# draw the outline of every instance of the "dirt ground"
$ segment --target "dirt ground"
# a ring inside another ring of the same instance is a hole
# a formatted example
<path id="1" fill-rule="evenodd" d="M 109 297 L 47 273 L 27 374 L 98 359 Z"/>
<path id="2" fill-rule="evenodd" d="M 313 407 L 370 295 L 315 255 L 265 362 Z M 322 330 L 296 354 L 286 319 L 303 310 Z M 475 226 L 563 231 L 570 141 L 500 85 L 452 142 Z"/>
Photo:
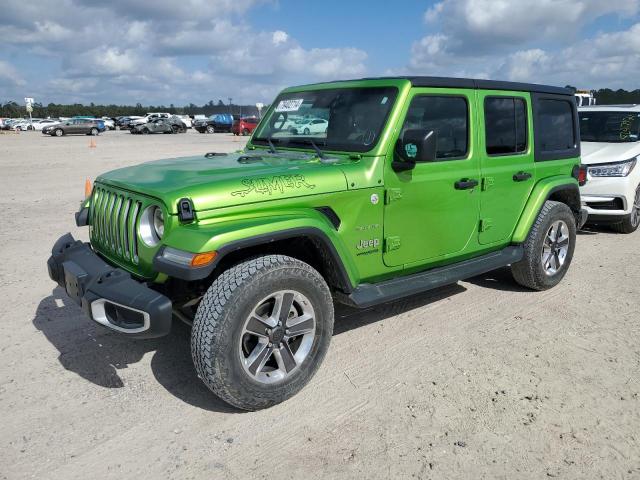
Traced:
<path id="1" fill-rule="evenodd" d="M 188 327 L 177 324 L 168 338 L 134 342 L 91 323 L 48 277 L 45 264 L 54 241 L 67 231 L 87 240 L 87 230 L 75 228 L 73 216 L 83 192 L 85 179 L 110 169 L 158 158 L 241 148 L 244 141 L 225 134 L 201 135 L 192 131 L 182 135 L 133 136 L 122 132 L 108 132 L 96 138 L 97 148 L 89 148 L 89 137 L 44 137 L 38 133 L 0 134 L 0 319 L 0 479 L 205 479 L 457 478 L 540 479 L 550 477 L 619 479 L 640 478 L 640 261 L 640 233 L 627 237 L 604 230 L 581 231 L 572 267 L 561 286 L 541 294 L 521 290 L 512 281 L 506 269 L 424 295 L 362 312 L 340 308 L 328 357 L 311 383 L 293 399 L 265 411 L 241 414 L 216 399 L 196 377 L 190 359 Z"/>

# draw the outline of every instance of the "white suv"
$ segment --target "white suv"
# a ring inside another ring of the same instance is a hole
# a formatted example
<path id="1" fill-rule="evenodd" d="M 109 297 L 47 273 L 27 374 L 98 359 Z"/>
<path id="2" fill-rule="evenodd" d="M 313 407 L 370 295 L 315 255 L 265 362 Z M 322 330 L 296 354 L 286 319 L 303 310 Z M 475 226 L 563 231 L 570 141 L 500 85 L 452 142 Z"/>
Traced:
<path id="1" fill-rule="evenodd" d="M 582 202 L 589 214 L 588 223 L 603 223 L 610 224 L 620 233 L 631 233 L 638 229 L 640 222 L 640 150 L 640 105 L 603 105 L 579 108 L 582 161 L 588 168 L 588 182 L 581 189 Z"/>

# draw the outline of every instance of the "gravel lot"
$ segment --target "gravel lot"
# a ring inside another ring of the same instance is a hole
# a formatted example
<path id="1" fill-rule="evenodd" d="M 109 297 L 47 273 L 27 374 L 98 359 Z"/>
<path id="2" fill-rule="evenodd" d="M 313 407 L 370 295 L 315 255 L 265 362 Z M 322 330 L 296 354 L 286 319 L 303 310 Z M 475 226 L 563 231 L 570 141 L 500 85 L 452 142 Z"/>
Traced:
<path id="1" fill-rule="evenodd" d="M 76 229 L 73 218 L 83 192 L 84 180 L 106 170 L 158 158 L 237 149 L 245 141 L 226 134 L 202 135 L 192 131 L 182 135 L 137 136 L 112 131 L 97 137 L 97 148 L 90 148 L 87 136 L 52 138 L 32 132 L 0 135 L 0 201 L 4 217 L 0 227 L 0 419 L 0 478 L 76 479 L 417 478 L 640 478 L 640 272 L 638 257 L 640 234 L 625 237 L 605 230 L 581 232 L 570 273 L 559 287 L 539 294 L 521 290 L 503 270 L 427 294 L 366 311 L 338 310 L 335 333 L 327 359 L 309 386 L 288 402 L 258 413 L 237 413 L 211 395 L 196 377 L 190 359 L 188 328 L 178 324 L 167 338 L 134 342 L 96 326 L 47 278 L 46 263 L 53 242 L 66 231 L 87 240 L 86 229 Z"/>

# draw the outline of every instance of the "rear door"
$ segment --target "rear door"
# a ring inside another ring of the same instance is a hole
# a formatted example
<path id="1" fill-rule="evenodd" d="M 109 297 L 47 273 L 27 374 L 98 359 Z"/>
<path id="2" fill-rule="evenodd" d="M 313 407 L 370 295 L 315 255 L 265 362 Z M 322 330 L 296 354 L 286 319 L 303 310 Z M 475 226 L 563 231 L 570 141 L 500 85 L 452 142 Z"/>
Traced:
<path id="1" fill-rule="evenodd" d="M 511 92 L 478 90 L 478 104 L 481 115 L 481 129 L 479 154 L 482 176 L 481 213 L 479 233 L 479 243 L 485 245 L 503 242 L 510 238 L 518 221 L 535 183 L 535 167 L 533 151 L 533 132 L 530 94 L 526 92 Z"/>
<path id="2" fill-rule="evenodd" d="M 396 172 L 390 167 L 394 153 L 390 154 L 385 166 L 385 181 L 386 191 L 384 221 L 384 261 L 386 265 L 393 266 L 405 264 L 426 264 L 440 260 L 466 249 L 470 243 L 476 244 L 480 198 L 478 185 L 480 180 L 479 159 L 474 146 L 477 133 L 475 126 L 477 116 L 474 90 L 416 88 L 412 91 L 405 107 L 402 126 L 399 130 L 399 136 L 405 129 L 419 129 L 437 134 L 437 150 L 436 161 L 416 164 L 412 171 Z"/>

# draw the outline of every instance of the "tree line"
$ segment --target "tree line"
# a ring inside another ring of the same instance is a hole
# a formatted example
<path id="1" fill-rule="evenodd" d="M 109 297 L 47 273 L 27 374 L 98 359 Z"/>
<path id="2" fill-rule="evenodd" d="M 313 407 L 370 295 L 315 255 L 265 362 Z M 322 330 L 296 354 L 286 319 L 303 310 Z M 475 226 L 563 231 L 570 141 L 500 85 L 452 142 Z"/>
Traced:
<path id="1" fill-rule="evenodd" d="M 62 104 L 50 103 L 46 105 L 34 102 L 32 115 L 34 118 L 83 116 L 108 117 L 144 115 L 148 112 L 164 112 L 182 115 L 203 115 L 207 116 L 220 113 L 228 113 L 241 116 L 258 116 L 258 111 L 255 105 L 224 104 L 220 99 L 216 104 L 212 101 L 200 106 L 193 104 L 178 107 L 172 104 L 168 106 L 162 105 L 150 105 L 144 106 L 139 103 L 135 105 L 118 105 L 114 104 L 104 105 L 97 105 L 92 102 L 88 105 L 80 104 Z M 0 104 L 0 117 L 8 117 L 13 118 L 27 116 L 25 104 L 20 104 L 14 101 L 8 101 Z"/>
<path id="2" fill-rule="evenodd" d="M 149 112 L 166 112 L 174 114 L 195 115 L 203 115 L 207 116 L 220 113 L 228 113 L 241 116 L 258 116 L 258 111 L 255 105 L 248 105 L 224 104 L 220 99 L 216 104 L 212 100 L 205 104 L 200 106 L 191 103 L 180 108 L 172 104 L 168 106 L 162 105 L 155 106 L 151 105 L 145 106 L 139 103 L 134 106 L 128 105 L 97 105 L 92 102 L 88 105 L 80 104 L 60 104 L 50 103 L 46 105 L 39 103 L 34 103 L 32 116 L 36 118 L 84 116 L 94 116 L 98 117 L 107 116 L 111 117 L 137 115 L 141 116 Z M 615 90 L 606 88 L 592 91 L 599 105 L 622 104 L 640 104 L 640 89 L 629 91 L 621 89 Z M 25 106 L 14 101 L 8 101 L 0 104 L 0 117 L 23 117 L 27 115 Z"/>

